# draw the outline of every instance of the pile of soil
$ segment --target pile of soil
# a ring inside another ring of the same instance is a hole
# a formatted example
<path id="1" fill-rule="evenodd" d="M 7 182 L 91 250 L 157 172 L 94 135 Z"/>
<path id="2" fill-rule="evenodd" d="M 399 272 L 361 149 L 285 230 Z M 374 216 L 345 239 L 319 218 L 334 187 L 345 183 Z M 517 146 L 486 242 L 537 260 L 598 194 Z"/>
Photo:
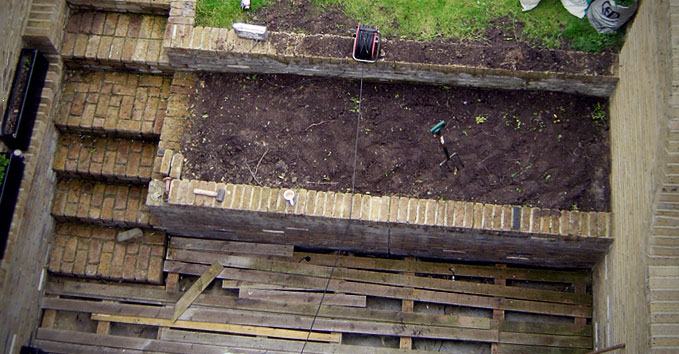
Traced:
<path id="1" fill-rule="evenodd" d="M 598 53 L 587 53 L 563 50 L 553 50 L 541 49 L 539 45 L 531 46 L 520 40 L 523 24 L 506 18 L 501 18 L 492 22 L 482 40 L 469 41 L 447 40 L 418 41 L 390 38 L 383 40 L 381 56 L 384 60 L 447 65 L 462 65 L 515 70 L 530 70 L 575 73 L 598 75 L 610 75 L 616 55 L 610 52 Z M 268 30 L 284 32 L 303 32 L 309 34 L 331 34 L 345 36 L 332 40 L 319 36 L 306 37 L 301 47 L 307 54 L 345 58 L 350 58 L 353 45 L 352 34 L 356 31 L 357 21 L 346 17 L 341 9 L 335 6 L 325 6 L 322 10 L 307 1 L 279 0 L 267 6 L 256 10 L 251 15 L 250 21 L 267 26 Z M 286 44 L 286 34 L 272 35 L 272 42 L 283 48 Z M 568 43 L 564 42 L 564 47 L 568 49 Z"/>
<path id="2" fill-rule="evenodd" d="M 280 75 L 207 74 L 203 73 L 192 97 L 193 111 L 181 149 L 187 159 L 183 176 L 195 179 L 264 185 L 274 187 L 298 187 L 319 190 L 346 191 L 351 190 L 354 161 L 354 145 L 358 146 L 355 187 L 357 192 L 375 195 L 397 195 L 421 198 L 461 200 L 538 206 L 548 208 L 609 211 L 609 140 L 607 126 L 593 122 L 593 112 L 607 111 L 607 104 L 602 99 L 559 93 L 471 89 L 412 84 L 364 82 L 360 107 L 361 117 L 356 141 L 360 86 L 360 81 Z M 444 155 L 438 142 L 428 130 L 441 120 L 447 121 L 443 132 L 450 152 L 460 157 L 439 168 Z"/>

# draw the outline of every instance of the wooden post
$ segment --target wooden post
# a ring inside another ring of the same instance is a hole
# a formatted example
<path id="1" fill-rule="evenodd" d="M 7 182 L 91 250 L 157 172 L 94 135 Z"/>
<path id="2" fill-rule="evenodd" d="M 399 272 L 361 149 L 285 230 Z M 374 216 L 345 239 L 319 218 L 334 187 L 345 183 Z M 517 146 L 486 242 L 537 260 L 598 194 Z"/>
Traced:
<path id="1" fill-rule="evenodd" d="M 505 311 L 500 309 L 494 309 L 493 312 L 491 324 L 491 328 L 497 329 L 499 333 L 501 324 L 504 320 L 505 316 Z M 501 276 L 495 276 L 494 279 L 494 284 L 498 285 L 502 285 L 506 286 L 506 278 Z M 499 352 L 498 343 L 491 343 L 491 354 L 498 354 Z M 502 268 L 506 268 L 506 264 L 496 264 L 496 266 Z M 504 300 L 504 297 L 499 299 Z"/>
<path id="2" fill-rule="evenodd" d="M 111 323 L 112 322 L 108 321 L 101 320 L 97 322 L 97 325 L 96 334 L 107 335 L 110 333 L 110 329 Z M 105 300 L 102 302 L 109 303 L 113 303 L 114 301 Z"/>
<path id="3" fill-rule="evenodd" d="M 586 285 L 582 283 L 576 283 L 575 286 L 575 293 L 583 295 L 586 294 Z M 586 325 L 586 318 L 584 317 L 576 317 L 574 321 L 575 325 L 579 328 L 584 328 Z"/>
<path id="4" fill-rule="evenodd" d="M 414 300 L 408 300 L 402 299 L 402 312 L 413 312 L 414 308 Z M 412 349 L 412 337 L 400 337 L 400 349 Z M 405 272 L 403 275 L 414 276 L 414 273 L 410 272 Z M 412 258 L 406 258 L 411 261 L 415 260 Z"/>

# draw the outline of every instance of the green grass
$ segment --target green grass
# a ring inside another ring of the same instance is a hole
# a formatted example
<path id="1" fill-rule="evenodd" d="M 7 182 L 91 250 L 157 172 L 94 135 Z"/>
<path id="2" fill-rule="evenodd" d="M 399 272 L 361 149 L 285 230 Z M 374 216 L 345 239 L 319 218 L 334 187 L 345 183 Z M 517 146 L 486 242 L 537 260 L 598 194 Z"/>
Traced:
<path id="1" fill-rule="evenodd" d="M 215 27 L 230 28 L 233 23 L 240 22 L 247 22 L 248 16 L 248 12 L 242 10 L 240 6 L 240 1 L 236 0 L 199 0 L 196 9 L 196 26 Z M 268 5 L 272 1 L 268 0 L 255 0 L 251 2 L 250 13 L 261 7 Z"/>
<path id="2" fill-rule="evenodd" d="M 482 40 L 489 22 L 504 17 L 511 21 L 519 21 L 524 23 L 523 32 L 511 34 L 512 39 L 549 49 L 563 48 L 562 42 L 569 42 L 571 49 L 593 52 L 598 52 L 608 49 L 616 50 L 622 45 L 623 34 L 605 35 L 598 34 L 589 24 L 586 18 L 579 19 L 569 14 L 563 7 L 560 0 L 542 0 L 539 6 L 528 12 L 522 12 L 519 0 L 328 0 L 309 0 L 318 5 L 333 5 L 344 9 L 346 16 L 367 24 L 376 25 L 384 35 L 425 41 L 440 38 L 455 38 L 463 40 Z M 240 9 L 238 0 L 199 0 L 196 24 L 206 26 L 229 27 L 231 23 L 244 20 L 246 16 Z M 274 0 L 253 1 L 253 9 L 263 6 Z"/>

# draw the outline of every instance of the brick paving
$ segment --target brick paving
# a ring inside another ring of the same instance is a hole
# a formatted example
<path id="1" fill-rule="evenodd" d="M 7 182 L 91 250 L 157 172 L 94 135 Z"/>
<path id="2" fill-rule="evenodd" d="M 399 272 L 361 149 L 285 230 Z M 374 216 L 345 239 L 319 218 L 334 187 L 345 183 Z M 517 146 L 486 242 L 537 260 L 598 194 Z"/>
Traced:
<path id="1" fill-rule="evenodd" d="M 153 218 L 146 203 L 147 188 L 143 186 L 114 184 L 76 179 L 71 179 L 58 182 L 52 214 L 57 220 L 64 221 L 75 220 L 107 226 L 124 227 L 150 227 L 153 223 Z"/>
<path id="2" fill-rule="evenodd" d="M 156 143 L 137 140 L 108 138 L 72 135 L 62 135 L 58 140 L 58 144 L 52 168 L 60 175 L 74 177 L 80 177 L 109 180 L 123 182 L 137 182 L 146 183 L 150 180 L 152 167 L 156 150 Z"/>
<path id="3" fill-rule="evenodd" d="M 59 109 L 55 118 L 55 123 L 60 130 L 68 132 L 89 133 L 127 137 L 139 137 L 147 139 L 157 138 L 160 134 L 167 105 L 167 100 L 170 90 L 171 77 L 166 76 L 129 73 L 123 72 L 103 72 L 69 71 L 65 77 Z"/>
<path id="4" fill-rule="evenodd" d="M 166 16 L 145 15 L 109 12 L 86 11 L 74 14 L 67 19 L 61 52 L 63 59 L 75 67 L 126 68 L 146 72 L 172 72 L 168 58 L 162 45 L 162 41 L 167 21 Z"/>
<path id="5" fill-rule="evenodd" d="M 61 223 L 56 227 L 54 240 L 50 251 L 48 267 L 49 271 L 54 273 L 108 279 L 138 281 L 160 283 L 162 279 L 162 269 L 166 240 L 166 236 L 164 232 L 145 230 L 142 238 L 129 240 L 124 242 L 116 242 L 115 238 L 118 233 L 124 231 L 123 229 L 73 223 Z"/>

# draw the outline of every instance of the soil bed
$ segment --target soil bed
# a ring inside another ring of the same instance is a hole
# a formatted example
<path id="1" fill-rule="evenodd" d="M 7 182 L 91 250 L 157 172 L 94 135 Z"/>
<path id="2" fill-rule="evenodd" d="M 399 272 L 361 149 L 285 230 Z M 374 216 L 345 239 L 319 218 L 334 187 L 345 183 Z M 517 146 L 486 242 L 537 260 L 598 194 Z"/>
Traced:
<path id="1" fill-rule="evenodd" d="M 608 51 L 601 53 L 588 53 L 572 51 L 543 49 L 518 40 L 522 35 L 523 24 L 504 18 L 492 21 L 482 40 L 469 41 L 449 40 L 416 41 L 397 38 L 383 39 L 381 56 L 384 60 L 449 65 L 463 65 L 516 70 L 527 70 L 578 73 L 598 75 L 610 75 L 616 55 Z M 330 40 L 316 36 L 306 37 L 302 47 L 306 53 L 313 55 L 350 58 L 353 45 L 352 34 L 356 31 L 357 21 L 346 17 L 341 9 L 329 6 L 325 11 L 320 11 L 308 2 L 297 2 L 293 4 L 286 0 L 282 0 L 255 11 L 252 15 L 252 22 L 266 25 L 269 30 L 285 32 L 303 32 L 309 34 L 330 34 L 346 36 L 335 40 Z M 287 44 L 285 33 L 271 38 L 280 50 Z M 568 48 L 567 42 L 563 47 Z"/>
<path id="2" fill-rule="evenodd" d="M 397 83 L 366 82 L 363 87 L 357 158 L 356 191 L 376 195 L 397 195 L 421 198 L 461 200 L 539 206 L 545 208 L 609 211 L 609 141 L 607 128 L 593 121 L 592 116 L 608 110 L 606 103 L 601 99 L 558 93 L 468 89 Z M 203 73 L 192 97 L 193 109 L 181 149 L 187 159 L 184 172 L 186 178 L 237 183 L 259 184 L 274 187 L 295 187 L 346 192 L 351 188 L 360 82 L 356 81 L 283 75 L 244 75 Z M 442 120 L 448 122 L 443 131 L 450 151 L 458 153 L 464 165 L 458 172 L 438 167 L 444 156 L 438 143 L 429 132 L 430 127 Z"/>

